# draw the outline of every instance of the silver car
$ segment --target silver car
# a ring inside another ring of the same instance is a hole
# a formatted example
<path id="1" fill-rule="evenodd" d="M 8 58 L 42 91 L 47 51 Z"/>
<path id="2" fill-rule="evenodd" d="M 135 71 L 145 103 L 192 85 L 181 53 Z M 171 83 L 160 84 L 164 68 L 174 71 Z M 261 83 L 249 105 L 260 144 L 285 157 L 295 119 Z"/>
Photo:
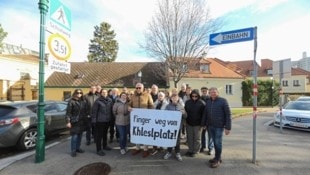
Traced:
<path id="1" fill-rule="evenodd" d="M 282 127 L 286 128 L 290 128 L 299 130 L 310 131 L 310 101 L 291 101 L 286 104 L 282 111 Z M 279 111 L 275 114 L 274 119 L 274 125 L 276 126 L 280 126 L 280 111 Z"/>
<path id="2" fill-rule="evenodd" d="M 300 96 L 300 97 L 295 100 L 297 101 L 310 101 L 310 96 Z"/>
<path id="3" fill-rule="evenodd" d="M 20 149 L 24 150 L 28 150 L 34 148 L 36 144 L 37 135 L 37 127 L 38 119 L 37 115 L 38 109 L 38 101 L 21 101 L 19 102 L 9 102 L 0 104 L 0 147 L 8 147 L 15 146 Z M 61 101 L 45 101 L 44 112 L 45 110 L 45 135 L 49 136 L 48 135 L 60 132 L 66 130 L 66 123 L 65 118 L 67 106 L 67 102 Z"/>

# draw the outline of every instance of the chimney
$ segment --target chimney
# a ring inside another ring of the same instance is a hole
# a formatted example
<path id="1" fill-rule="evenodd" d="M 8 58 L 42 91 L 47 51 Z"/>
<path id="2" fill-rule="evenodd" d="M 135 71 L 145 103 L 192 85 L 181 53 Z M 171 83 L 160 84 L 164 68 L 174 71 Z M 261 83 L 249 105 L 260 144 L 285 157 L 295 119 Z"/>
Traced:
<path id="1" fill-rule="evenodd" d="M 307 53 L 304 51 L 302 55 L 302 58 L 306 58 L 307 57 Z"/>

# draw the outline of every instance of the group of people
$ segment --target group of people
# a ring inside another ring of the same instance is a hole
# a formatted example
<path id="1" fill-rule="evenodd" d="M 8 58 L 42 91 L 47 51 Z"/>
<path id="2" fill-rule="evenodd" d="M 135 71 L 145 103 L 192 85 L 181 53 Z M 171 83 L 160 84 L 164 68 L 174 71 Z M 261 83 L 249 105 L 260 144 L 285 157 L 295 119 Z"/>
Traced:
<path id="1" fill-rule="evenodd" d="M 153 84 L 149 91 L 145 90 L 143 83 L 137 83 L 133 92 L 129 92 L 125 87 L 120 94 L 117 88 L 112 89 L 110 94 L 107 89 L 103 89 L 97 86 L 91 86 L 89 93 L 83 95 L 82 89 L 76 89 L 73 93 L 72 97 L 68 104 L 66 121 L 71 135 L 71 156 L 74 157 L 79 153 L 85 152 L 81 148 L 81 143 L 83 131 L 86 131 L 86 144 L 89 145 L 93 136 L 96 146 L 97 155 L 104 156 L 105 154 L 104 150 L 111 150 L 107 143 L 108 133 L 110 129 L 110 142 L 113 138 L 115 132 L 120 148 L 120 153 L 125 154 L 128 152 L 127 143 L 130 136 L 130 112 L 136 108 L 179 111 L 182 113 L 182 121 L 180 126 L 180 130 L 175 147 L 167 148 L 166 152 L 163 158 L 168 160 L 172 155 L 172 150 L 174 149 L 176 159 L 182 161 L 180 149 L 180 142 L 181 138 L 186 138 L 186 142 L 188 149 L 184 156 L 194 157 L 200 152 L 204 152 L 207 147 L 207 155 L 215 154 L 213 159 L 209 161 L 212 168 L 218 167 L 222 161 L 221 157 L 222 153 L 222 140 L 224 132 L 227 136 L 231 129 L 231 112 L 227 100 L 219 96 L 218 89 L 214 87 L 210 88 L 204 87 L 200 88 L 201 94 L 197 88 L 192 90 L 190 86 L 182 83 L 181 90 L 173 89 L 170 91 L 159 91 L 158 86 Z M 143 158 L 153 155 L 165 148 L 150 145 L 146 145 L 137 144 L 130 154 L 137 155 L 141 152 Z M 152 147 L 151 152 L 148 148 Z M 113 131 L 116 127 L 116 132 Z"/>

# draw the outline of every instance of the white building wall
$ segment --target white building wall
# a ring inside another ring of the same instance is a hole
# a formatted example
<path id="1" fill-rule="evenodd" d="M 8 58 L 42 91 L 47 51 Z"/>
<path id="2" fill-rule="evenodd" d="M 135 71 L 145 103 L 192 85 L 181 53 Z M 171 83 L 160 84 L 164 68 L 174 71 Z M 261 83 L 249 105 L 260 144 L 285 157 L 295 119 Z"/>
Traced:
<path id="1" fill-rule="evenodd" d="M 28 73 L 31 77 L 31 81 L 32 85 L 35 85 L 39 80 L 39 60 L 38 63 L 30 62 L 22 60 L 9 58 L 6 58 L 2 56 L 0 56 L 0 64 L 2 68 L 1 70 L 0 68 L 0 79 L 5 80 L 16 81 L 20 80 L 22 72 L 23 73 Z M 47 65 L 45 65 L 45 81 L 51 75 L 52 71 L 47 68 Z"/>
<path id="2" fill-rule="evenodd" d="M 243 79 L 233 79 L 221 78 L 223 79 L 216 78 L 218 79 L 212 78 L 182 78 L 182 79 L 178 84 L 178 90 L 180 90 L 180 86 L 184 83 L 189 85 L 192 89 L 198 89 L 200 93 L 200 89 L 203 85 L 209 88 L 214 87 L 218 88 L 219 92 L 219 95 L 227 99 L 228 103 L 229 103 L 230 107 L 242 107 L 242 84 Z M 232 94 L 226 94 L 226 85 L 232 85 Z M 170 83 L 171 88 L 173 88 L 174 83 L 171 78 Z"/>

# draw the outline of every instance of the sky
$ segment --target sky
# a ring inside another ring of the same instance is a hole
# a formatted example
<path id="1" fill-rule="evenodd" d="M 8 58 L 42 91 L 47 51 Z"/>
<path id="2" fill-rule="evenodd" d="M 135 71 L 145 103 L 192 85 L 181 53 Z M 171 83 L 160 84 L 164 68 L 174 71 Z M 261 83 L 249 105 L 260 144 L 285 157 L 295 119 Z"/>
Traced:
<path id="1" fill-rule="evenodd" d="M 222 32 L 252 27 L 257 27 L 257 49 L 255 57 L 257 61 L 267 58 L 275 61 L 289 58 L 293 61 L 301 59 L 303 52 L 307 52 L 308 57 L 310 54 L 310 27 L 309 23 L 310 19 L 310 0 L 278 0 L 274 1 L 268 0 L 207 0 L 206 8 L 210 9 L 211 17 L 223 20 L 223 27 L 217 32 Z M 72 23 L 69 40 L 72 50 L 72 55 L 68 62 L 79 62 L 87 60 L 88 48 L 91 39 L 93 38 L 94 26 L 99 26 L 101 22 L 108 22 L 116 34 L 115 38 L 119 44 L 119 50 L 116 62 L 141 62 L 158 61 L 150 57 L 140 48 L 138 43 L 143 42 L 144 38 L 143 34 L 156 9 L 156 0 L 93 0 L 89 1 L 81 0 L 60 0 L 70 10 Z M 4 42 L 39 51 L 40 12 L 38 6 L 39 0 L 0 0 L 0 7 L 1 12 L 0 19 L 0 23 L 8 35 L 4 40 Z M 225 61 L 231 61 L 254 60 L 254 41 L 242 42 L 212 46 L 205 57 L 215 57 Z"/>

